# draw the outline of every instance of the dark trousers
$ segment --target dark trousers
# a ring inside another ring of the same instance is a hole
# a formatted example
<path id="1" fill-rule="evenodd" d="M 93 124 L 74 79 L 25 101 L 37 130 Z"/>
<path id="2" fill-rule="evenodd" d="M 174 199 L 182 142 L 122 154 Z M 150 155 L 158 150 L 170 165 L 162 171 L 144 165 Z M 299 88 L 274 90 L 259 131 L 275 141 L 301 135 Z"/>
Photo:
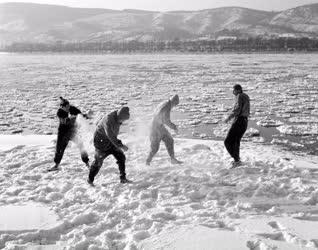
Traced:
<path id="1" fill-rule="evenodd" d="M 240 142 L 243 136 L 247 129 L 248 123 L 248 119 L 245 117 L 238 117 L 236 121 L 235 120 L 228 132 L 228 133 L 224 142 L 224 144 L 228 152 L 235 161 L 239 161 L 240 159 Z"/>
<path id="2" fill-rule="evenodd" d="M 74 137 L 75 133 L 73 129 L 59 129 L 57 139 L 55 155 L 54 160 L 55 164 L 59 165 L 61 161 L 64 154 L 64 152 L 69 142 L 70 141 L 74 141 L 74 143 L 76 143 L 80 150 L 81 158 L 84 163 L 87 164 L 89 161 L 88 155 L 84 148 L 83 143 L 78 140 L 74 140 Z"/>
<path id="3" fill-rule="evenodd" d="M 95 158 L 90 168 L 89 177 L 89 181 L 93 182 L 95 177 L 98 173 L 103 163 L 104 159 L 110 155 L 113 155 L 117 162 L 119 168 L 120 174 L 120 179 L 125 179 L 126 177 L 125 168 L 125 164 L 126 158 L 123 152 L 113 146 L 110 147 L 110 148 L 106 150 L 102 150 L 97 148 L 95 148 Z"/>

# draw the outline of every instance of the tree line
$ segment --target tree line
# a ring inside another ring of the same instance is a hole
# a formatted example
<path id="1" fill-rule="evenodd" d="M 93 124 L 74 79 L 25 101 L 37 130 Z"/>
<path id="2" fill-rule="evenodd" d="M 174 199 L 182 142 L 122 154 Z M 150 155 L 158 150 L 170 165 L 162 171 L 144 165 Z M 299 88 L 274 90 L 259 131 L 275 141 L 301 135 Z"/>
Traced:
<path id="1" fill-rule="evenodd" d="M 53 43 L 17 42 L 13 43 L 2 48 L 2 51 L 9 52 L 82 52 L 105 53 L 139 52 L 214 52 L 232 52 L 274 51 L 278 52 L 283 51 L 318 51 L 318 38 L 276 38 L 266 39 L 257 37 L 259 38 L 238 39 L 228 38 L 230 39 L 214 40 L 185 40 L 175 39 L 171 41 L 147 41 L 145 42 L 133 40 L 129 41 L 125 41 L 89 42 L 64 42 L 60 41 Z"/>

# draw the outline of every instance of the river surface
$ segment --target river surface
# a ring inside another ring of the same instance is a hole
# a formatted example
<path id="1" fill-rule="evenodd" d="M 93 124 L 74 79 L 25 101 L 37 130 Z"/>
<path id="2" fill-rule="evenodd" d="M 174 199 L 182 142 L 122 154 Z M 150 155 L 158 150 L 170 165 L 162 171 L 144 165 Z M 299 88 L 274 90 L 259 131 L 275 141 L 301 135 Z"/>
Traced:
<path id="1" fill-rule="evenodd" d="M 316 54 L 213 54 L 209 55 L 193 54 L 148 54 L 114 55 L 60 54 L 0 54 L 0 134 L 56 134 L 58 123 L 56 116 L 59 102 L 59 96 L 63 96 L 84 111 L 93 110 L 95 114 L 104 114 L 125 104 L 129 105 L 132 114 L 130 125 L 139 129 L 149 125 L 154 108 L 161 102 L 178 92 L 181 102 L 172 114 L 172 118 L 179 127 L 179 137 L 223 140 L 228 128 L 222 121 L 234 104 L 232 89 L 233 84 L 241 84 L 251 99 L 251 114 L 248 131 L 244 140 L 279 145 L 296 152 L 318 155 L 318 58 Z"/>

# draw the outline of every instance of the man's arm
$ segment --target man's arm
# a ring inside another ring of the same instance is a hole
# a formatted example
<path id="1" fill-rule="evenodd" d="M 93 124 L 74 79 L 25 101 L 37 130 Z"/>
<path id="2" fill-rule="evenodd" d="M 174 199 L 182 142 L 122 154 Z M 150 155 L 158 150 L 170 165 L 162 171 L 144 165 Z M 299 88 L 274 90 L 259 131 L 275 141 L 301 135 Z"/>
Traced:
<path id="1" fill-rule="evenodd" d="M 233 109 L 229 115 L 226 119 L 225 122 L 227 122 L 235 117 L 238 117 L 242 110 L 243 104 L 243 100 L 242 95 L 239 94 L 237 98 L 236 102 Z"/>
<path id="2" fill-rule="evenodd" d="M 81 110 L 74 106 L 71 106 L 70 109 L 70 114 L 73 116 L 78 116 L 76 115 L 81 114 L 84 118 L 89 119 L 93 118 L 92 117 L 92 113 L 94 112 L 90 111 L 86 114 L 87 113 L 82 113 Z"/>
<path id="3" fill-rule="evenodd" d="M 161 110 L 163 117 L 163 123 L 169 127 L 170 128 L 174 130 L 178 129 L 177 128 L 177 126 L 172 122 L 170 117 L 171 111 L 171 102 L 169 101 L 164 104 L 164 105 L 161 109 Z"/>
<path id="4" fill-rule="evenodd" d="M 107 136 L 110 141 L 115 147 L 120 149 L 121 147 L 122 149 L 123 145 L 121 141 L 116 138 L 118 137 L 114 134 L 112 126 L 113 126 L 112 121 L 108 119 L 105 119 L 103 122 L 103 127 L 105 131 Z"/>
<path id="5" fill-rule="evenodd" d="M 75 116 L 79 114 L 83 114 L 82 113 L 78 108 L 74 106 L 70 106 L 70 112 L 69 110 L 70 114 L 70 115 Z"/>
<path id="6" fill-rule="evenodd" d="M 164 121 L 165 119 L 165 124 L 170 128 L 174 130 L 178 129 L 177 128 L 177 126 L 171 121 L 170 114 L 171 110 L 165 113 L 165 117 Z"/>

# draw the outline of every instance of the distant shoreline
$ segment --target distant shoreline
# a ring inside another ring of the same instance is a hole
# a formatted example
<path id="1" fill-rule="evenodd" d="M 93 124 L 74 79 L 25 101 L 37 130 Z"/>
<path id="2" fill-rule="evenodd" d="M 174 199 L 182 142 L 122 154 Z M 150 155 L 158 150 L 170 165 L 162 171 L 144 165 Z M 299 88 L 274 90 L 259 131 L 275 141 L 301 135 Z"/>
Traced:
<path id="1" fill-rule="evenodd" d="M 17 42 L 0 47 L 0 51 L 5 52 L 16 52 L 65 53 L 82 53 L 105 54 L 113 54 L 122 53 L 126 54 L 137 53 L 147 53 L 145 54 L 161 53 L 165 54 L 170 53 L 186 54 L 191 53 L 200 54 L 239 53 L 243 54 L 250 53 L 310 53 L 318 51 L 318 38 L 272 38 L 268 39 L 266 38 L 256 37 L 247 39 L 239 38 L 228 38 L 220 40 L 183 40 L 179 39 L 169 40 L 153 40 L 145 42 L 134 40 L 129 41 L 85 42 L 71 42 L 57 41 L 53 43 L 27 42 Z"/>
<path id="2" fill-rule="evenodd" d="M 210 52 L 181 52 L 175 51 L 157 52 L 159 51 L 153 52 L 84 52 L 86 51 L 78 52 L 73 52 L 69 51 L 61 52 L 32 52 L 28 51 L 10 52 L 6 52 L 0 51 L 0 55 L 11 55 L 15 54 L 32 55 L 84 55 L 152 55 L 150 54 L 157 55 L 209 55 L 232 54 L 265 54 L 263 55 L 270 54 L 268 55 L 275 54 L 317 54 L 318 52 L 318 51 L 248 51 L 244 52 L 240 51 L 224 51 L 216 52 L 218 51 Z"/>

